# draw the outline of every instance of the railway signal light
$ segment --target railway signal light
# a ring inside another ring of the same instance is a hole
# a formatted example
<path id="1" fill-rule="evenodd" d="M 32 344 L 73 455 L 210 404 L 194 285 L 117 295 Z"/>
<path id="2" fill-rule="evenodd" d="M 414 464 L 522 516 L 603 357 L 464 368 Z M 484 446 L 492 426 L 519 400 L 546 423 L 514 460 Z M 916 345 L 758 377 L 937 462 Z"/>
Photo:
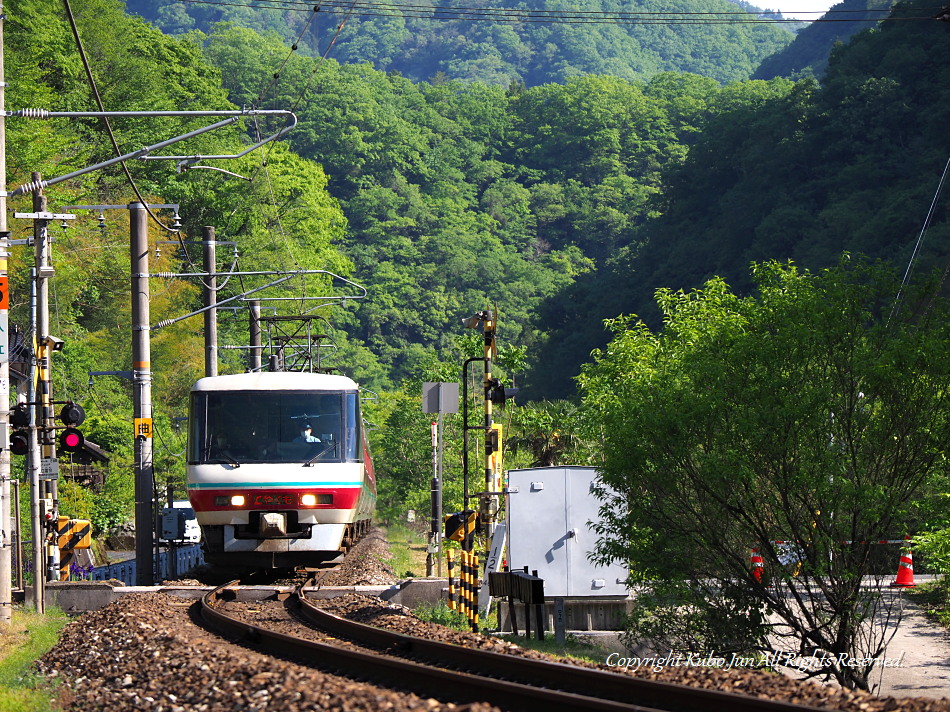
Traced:
<path id="1" fill-rule="evenodd" d="M 9 446 L 11 454 L 20 455 L 26 455 L 29 450 L 29 439 L 26 430 L 18 430 L 11 433 L 9 440 Z"/>
<path id="2" fill-rule="evenodd" d="M 60 451 L 67 453 L 75 453 L 82 449 L 84 442 L 84 436 L 77 428 L 67 427 L 61 433 L 59 439 Z"/>
<path id="3" fill-rule="evenodd" d="M 516 396 L 520 389 L 516 388 L 505 388 L 499 378 L 493 378 L 487 390 L 488 399 L 496 406 L 503 408 L 508 400 L 513 400 Z"/>
<path id="4" fill-rule="evenodd" d="M 75 426 L 81 425 L 84 421 L 85 417 L 85 412 L 81 405 L 69 401 L 64 406 L 59 414 L 59 418 L 62 423 L 67 426 L 60 434 L 59 439 L 59 448 L 62 452 L 69 453 L 76 453 L 82 449 L 84 442 L 84 436 Z"/>
<path id="5" fill-rule="evenodd" d="M 28 427 L 30 424 L 30 417 L 29 406 L 25 403 L 17 403 L 11 412 L 10 421 L 14 428 L 20 429 Z"/>
<path id="6" fill-rule="evenodd" d="M 9 448 L 11 453 L 17 455 L 25 455 L 29 450 L 29 441 L 28 428 L 30 424 L 30 415 L 29 406 L 25 403 L 19 403 L 13 408 L 10 418 L 11 425 L 16 429 L 10 434 L 9 443 Z"/>
<path id="7" fill-rule="evenodd" d="M 85 412 L 81 405 L 74 403 L 70 401 L 65 404 L 59 415 L 60 420 L 65 426 L 74 427 L 82 424 L 85 418 Z"/>

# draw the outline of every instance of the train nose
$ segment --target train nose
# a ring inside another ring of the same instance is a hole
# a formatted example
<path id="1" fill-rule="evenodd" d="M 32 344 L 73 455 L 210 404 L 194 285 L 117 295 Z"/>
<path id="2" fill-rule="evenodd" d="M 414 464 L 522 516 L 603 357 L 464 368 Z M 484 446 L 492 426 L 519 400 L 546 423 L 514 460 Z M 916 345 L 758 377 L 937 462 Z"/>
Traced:
<path id="1" fill-rule="evenodd" d="M 260 521 L 260 533 L 264 538 L 284 536 L 287 534 L 287 519 L 285 514 L 274 512 L 262 514 Z"/>

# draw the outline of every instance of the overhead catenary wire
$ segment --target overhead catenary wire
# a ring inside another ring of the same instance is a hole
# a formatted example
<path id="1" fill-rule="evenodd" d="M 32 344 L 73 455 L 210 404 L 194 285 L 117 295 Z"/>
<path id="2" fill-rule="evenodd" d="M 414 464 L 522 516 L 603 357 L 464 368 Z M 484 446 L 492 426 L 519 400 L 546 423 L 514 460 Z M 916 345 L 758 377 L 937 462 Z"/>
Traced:
<path id="1" fill-rule="evenodd" d="M 313 6 L 312 11 L 303 27 L 298 35 L 297 39 L 291 46 L 290 50 L 282 63 L 272 75 L 270 81 L 262 87 L 254 104 L 256 107 L 261 102 L 271 88 L 275 85 L 294 52 L 298 50 L 299 44 L 308 30 L 312 22 L 316 15 L 320 10 L 320 5 Z"/>
<path id="2" fill-rule="evenodd" d="M 269 156 L 274 147 L 269 145 L 260 164 L 260 169 L 253 174 L 250 180 L 252 184 L 261 171 L 264 175 L 267 189 L 274 207 L 274 218 L 277 223 L 277 227 L 294 267 L 300 270 L 300 264 L 292 249 L 289 239 L 284 229 L 277 203 L 269 170 L 267 169 Z M 290 111 L 294 112 L 309 91 L 315 77 L 320 70 L 350 16 L 348 11 L 344 18 L 338 25 L 334 34 L 320 58 L 312 70 L 306 83 L 300 91 Z M 320 6 L 313 6 L 311 14 L 297 41 L 292 46 L 280 67 L 273 74 L 273 79 L 258 96 L 255 105 L 263 101 L 266 91 L 275 85 L 283 69 L 292 55 L 297 49 L 298 43 L 303 36 L 316 13 L 320 11 Z M 301 310 L 303 307 L 303 298 L 306 293 L 305 279 L 300 285 L 301 293 Z M 349 6 L 350 10 L 355 6 L 357 0 L 352 0 Z M 242 291 L 245 289 L 243 278 L 239 278 Z M 255 120 L 255 130 L 259 132 L 259 125 Z"/>
<path id="3" fill-rule="evenodd" d="M 357 1 L 352 4 L 341 2 L 325 2 L 320 5 L 322 9 L 329 12 L 347 10 L 347 14 L 362 17 L 401 17 L 409 19 L 460 20 L 511 23 L 590 24 L 783 24 L 790 23 L 922 20 L 935 20 L 934 14 L 943 7 L 922 8 L 928 15 L 902 17 L 889 17 L 892 8 L 849 10 L 809 11 L 794 12 L 798 15 L 816 15 L 815 19 L 804 20 L 785 17 L 778 12 L 750 13 L 744 10 L 699 12 L 691 11 L 595 11 L 527 10 L 515 8 L 459 7 L 395 3 L 370 3 Z M 264 0 L 260 2 L 238 2 L 231 0 L 181 0 L 185 4 L 196 4 L 241 7 L 263 10 L 309 12 L 312 5 L 298 0 Z M 880 15 L 880 17 L 858 17 L 869 14 Z"/>
<path id="4" fill-rule="evenodd" d="M 88 82 L 96 104 L 101 112 L 105 111 L 104 105 L 92 72 L 70 4 L 68 0 L 63 0 L 67 17 Z M 140 203 L 144 205 L 148 214 L 156 224 L 168 232 L 177 233 L 181 231 L 165 226 L 150 209 L 147 202 L 140 192 L 124 160 L 120 162 L 127 180 Z M 102 118 L 111 143 L 117 156 L 123 155 L 108 118 L 104 116 Z"/>
<path id="5" fill-rule="evenodd" d="M 923 242 L 932 220 L 946 181 L 947 176 L 950 171 L 950 156 L 948 156 L 936 189 L 907 265 L 903 278 L 886 323 L 888 327 L 891 321 L 898 313 L 902 303 L 904 290 L 909 283 L 913 270 L 920 253 Z"/>

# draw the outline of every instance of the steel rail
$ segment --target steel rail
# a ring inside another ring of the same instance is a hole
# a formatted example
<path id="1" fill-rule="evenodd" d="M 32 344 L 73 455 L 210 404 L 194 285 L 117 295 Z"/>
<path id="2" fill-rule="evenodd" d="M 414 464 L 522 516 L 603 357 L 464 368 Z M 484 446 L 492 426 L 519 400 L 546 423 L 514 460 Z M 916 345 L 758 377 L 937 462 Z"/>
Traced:
<path id="1" fill-rule="evenodd" d="M 447 670 L 399 658 L 298 638 L 250 624 L 220 611 L 217 604 L 236 598 L 235 581 L 207 593 L 202 599 L 201 616 L 211 626 L 224 633 L 281 656 L 295 658 L 308 664 L 341 673 L 346 676 L 428 696 L 438 695 L 443 698 L 464 703 L 488 702 L 510 710 L 537 710 L 540 703 L 549 712 L 575 712 L 580 709 L 604 712 L 663 712 L 654 708 L 556 691 L 455 671 Z"/>
<path id="2" fill-rule="evenodd" d="M 438 690 L 438 696 L 462 703 L 487 702 L 509 710 L 535 710 L 542 704 L 547 712 L 571 712 L 575 710 L 602 710 L 606 712 L 647 712 L 727 709 L 742 712 L 817 712 L 819 708 L 637 678 L 632 676 L 476 650 L 386 631 L 335 616 L 318 608 L 298 589 L 290 604 L 298 606 L 303 616 L 332 635 L 383 650 L 384 654 L 305 640 L 250 624 L 221 611 L 221 604 L 238 597 L 236 580 L 214 590 L 202 597 L 201 616 L 213 628 L 282 656 L 293 656 L 313 665 L 331 669 L 345 675 L 431 696 Z M 392 655 L 410 656 L 428 661 L 424 663 Z"/>
<path id="3" fill-rule="evenodd" d="M 480 674 L 516 680 L 520 683 L 550 689 L 560 689 L 574 694 L 618 701 L 634 701 L 661 710 L 695 710 L 705 712 L 714 709 L 726 709 L 737 712 L 817 712 L 820 708 L 760 698 L 717 690 L 676 684 L 566 664 L 480 650 L 411 636 L 345 619 L 323 609 L 307 598 L 302 589 L 298 595 L 302 615 L 309 621 L 335 635 L 385 650 L 402 651 L 435 664 L 476 671 Z"/>

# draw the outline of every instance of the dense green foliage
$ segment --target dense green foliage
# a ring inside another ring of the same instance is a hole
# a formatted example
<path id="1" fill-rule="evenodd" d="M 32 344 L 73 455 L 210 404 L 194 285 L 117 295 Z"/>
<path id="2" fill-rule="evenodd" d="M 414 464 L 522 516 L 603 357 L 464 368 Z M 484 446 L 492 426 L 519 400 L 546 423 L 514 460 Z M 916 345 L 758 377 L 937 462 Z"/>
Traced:
<path id="1" fill-rule="evenodd" d="M 54 358 L 55 397 L 79 400 L 88 411 L 84 434 L 111 454 L 113 470 L 106 497 L 68 497 L 63 501 L 62 514 L 91 517 L 99 531 L 128 516 L 132 445 L 130 383 L 121 379 L 100 376 L 90 385 L 88 371 L 129 371 L 131 366 L 127 215 L 109 210 L 100 229 L 90 213 L 82 211 L 68 230 L 53 229 L 56 278 L 50 292 L 51 330 L 66 342 L 65 350 Z M 254 269 L 294 266 L 348 273 L 351 263 L 330 244 L 341 239 L 346 224 L 338 203 L 327 192 L 324 170 L 278 145 L 268 148 L 266 170 L 255 155 L 228 163 L 234 172 L 261 176 L 252 184 L 200 169 L 178 174 L 172 161 L 137 162 L 130 166 L 142 196 L 151 202 L 180 204 L 186 232 L 199 235 L 201 225 L 216 225 L 222 238 L 239 241 L 241 255 L 254 255 L 242 265 Z M 111 110 L 232 109 L 221 83 L 220 72 L 205 61 L 199 46 L 187 39 L 166 37 L 109 0 L 76 3 L 75 16 L 104 105 Z M 39 0 L 24 0 L 7 5 L 7 75 L 15 78 L 6 94 L 8 108 L 39 107 L 66 110 L 96 110 L 61 4 Z M 200 322 L 193 319 L 153 332 L 152 361 L 176 367 L 155 369 L 156 469 L 160 488 L 168 481 L 182 485 L 181 434 L 171 427 L 172 418 L 186 414 L 186 392 L 202 369 Z M 115 155 L 99 119 L 36 121 L 7 119 L 10 184 L 27 181 L 34 170 L 49 179 Z M 116 166 L 46 190 L 51 211 L 62 212 L 62 206 L 88 203 L 125 204 L 137 199 Z M 110 123 L 122 152 L 149 145 L 211 123 L 214 118 L 115 118 Z M 186 313 L 198 306 L 198 291 L 185 281 L 152 280 L 152 322 Z M 29 250 L 15 249 L 11 257 L 11 320 L 29 333 Z M 243 132 L 232 127 L 194 138 L 173 147 L 185 153 L 233 154 L 243 149 Z M 193 251 L 189 261 L 163 241 L 176 241 L 176 236 L 152 223 L 150 239 L 162 256 L 153 258 L 154 271 L 191 271 L 201 252 Z M 27 220 L 10 220 L 14 237 L 25 237 L 33 228 Z M 11 201 L 12 210 L 30 212 L 28 196 Z M 235 326 L 223 320 L 222 337 L 234 336 Z M 171 212 L 159 212 L 165 226 L 171 225 Z M 312 280 L 310 289 L 327 290 Z"/>
<path id="2" fill-rule="evenodd" d="M 665 596 L 671 579 L 694 596 L 683 601 L 688 610 L 717 612 L 681 630 L 664 625 L 658 630 L 674 648 L 700 650 L 712 642 L 741 649 L 771 649 L 763 607 L 781 619 L 796 648 L 815 648 L 854 660 L 883 656 L 889 636 L 877 617 L 885 601 L 862 588 L 874 542 L 914 528 L 914 502 L 931 487 L 946 488 L 949 474 L 946 442 L 950 439 L 950 326 L 947 300 L 934 298 L 936 279 L 920 290 L 906 288 L 898 307 L 893 299 L 901 286 L 892 270 L 846 263 L 815 275 L 773 262 L 752 267 L 759 296 L 739 298 L 718 278 L 689 293 L 660 290 L 657 297 L 665 325 L 658 334 L 641 322 L 621 317 L 612 324 L 616 336 L 582 374 L 585 413 L 604 436 L 603 491 L 598 559 L 633 563 L 633 576 L 648 581 L 662 579 Z M 867 688 L 871 665 L 844 665 L 816 672 L 833 674 L 843 686 Z M 764 577 L 750 580 L 749 559 L 754 546 L 764 559 Z M 793 552 L 779 544 L 794 541 Z"/>
<path id="3" fill-rule="evenodd" d="M 630 80 L 643 80 L 665 71 L 693 72 L 724 82 L 749 78 L 762 59 L 783 48 L 793 38 L 786 29 L 772 24 L 696 22 L 697 13 L 742 13 L 735 4 L 721 0 L 677 0 L 665 3 L 649 0 L 623 3 L 607 0 L 551 4 L 543 0 L 529 0 L 518 5 L 515 18 L 508 4 L 492 0 L 460 20 L 450 9 L 435 13 L 423 5 L 412 12 L 391 8 L 322 9 L 315 15 L 307 4 L 295 11 L 236 4 L 199 4 L 162 0 L 126 0 L 129 8 L 167 32 L 210 31 L 216 22 L 230 22 L 263 33 L 272 31 L 312 56 L 321 56 L 332 43 L 334 56 L 344 64 L 368 62 L 378 71 L 394 72 L 416 81 L 456 79 L 506 87 L 514 83 L 533 86 L 589 74 L 608 74 Z"/>
<path id="4" fill-rule="evenodd" d="M 752 260 L 791 258 L 807 268 L 834 265 L 843 250 L 891 260 L 904 267 L 915 250 L 917 236 L 925 237 L 916 268 L 946 263 L 950 218 L 939 202 L 925 233 L 921 233 L 947 160 L 945 128 L 950 118 L 950 68 L 942 59 L 950 48 L 950 23 L 913 21 L 884 23 L 879 30 L 862 33 L 835 53 L 821 87 L 809 79 L 793 85 L 742 83 L 725 89 L 733 101 L 709 119 L 685 161 L 665 174 L 663 189 L 651 207 L 660 216 L 631 235 L 631 247 L 617 252 L 607 267 L 584 276 L 540 313 L 551 328 L 551 343 L 559 345 L 540 354 L 539 371 L 577 374 L 593 346 L 607 341 L 600 320 L 633 311 L 653 325 L 659 319 L 651 296 L 659 287 L 691 288 L 718 274 L 742 293 L 751 287 L 746 267 Z M 920 15 L 919 3 L 902 6 L 899 12 Z M 544 387 L 544 395 L 561 395 L 566 390 Z"/>
<path id="5" fill-rule="evenodd" d="M 791 44 L 763 60 L 752 78 L 769 79 L 781 76 L 821 78 L 827 66 L 830 53 L 835 46 L 845 42 L 856 33 L 876 26 L 878 21 L 888 16 L 886 12 L 894 3 L 889 0 L 845 0 L 830 7 L 825 22 L 815 22 L 801 29 Z"/>
<path id="6" fill-rule="evenodd" d="M 906 261 L 945 160 L 948 24 L 887 23 L 836 51 L 824 80 L 719 81 L 751 75 L 755 62 L 785 42 L 776 32 L 704 26 L 704 49 L 664 27 L 637 30 L 669 45 L 653 59 L 634 59 L 600 36 L 628 42 L 617 27 L 571 35 L 575 26 L 491 29 L 491 51 L 526 55 L 520 65 L 504 54 L 494 63 L 452 48 L 452 60 L 415 61 L 416 74 L 394 66 L 405 34 L 390 21 L 365 20 L 352 36 L 341 35 L 330 60 L 286 47 L 287 27 L 274 17 L 266 28 L 251 8 L 167 4 L 160 25 L 175 18 L 186 34 L 164 35 L 111 0 L 76 0 L 74 11 L 107 109 L 219 109 L 247 105 L 296 111 L 300 123 L 285 141 L 219 165 L 250 180 L 201 169 L 176 172 L 173 162 L 136 162 L 129 167 L 147 200 L 180 204 L 185 236 L 196 240 L 206 224 L 237 244 L 237 265 L 249 269 L 323 269 L 364 284 L 369 297 L 333 315 L 334 364 L 382 395 L 366 412 L 384 431 L 375 434 L 384 515 L 426 507 L 429 474 L 428 419 L 417 411 L 422 380 L 455 380 L 471 345 L 459 340 L 459 318 L 497 304 L 501 343 L 525 349 L 524 364 L 504 369 L 532 396 L 564 397 L 593 348 L 606 342 L 601 320 L 634 311 L 654 324 L 656 287 L 689 288 L 718 273 L 742 293 L 754 288 L 745 271 L 749 261 L 791 257 L 806 268 L 833 264 L 843 249 Z M 54 362 L 57 394 L 81 400 L 90 415 L 86 433 L 113 454 L 115 491 L 93 501 L 78 495 L 68 504 L 105 528 L 122 517 L 131 451 L 129 383 L 117 378 L 88 379 L 88 371 L 130 369 L 126 215 L 116 210 L 100 230 L 87 212 L 56 241 L 53 328 L 68 344 Z M 48 0 L 15 0 L 7 6 L 8 107 L 96 108 L 60 5 Z M 181 481 L 181 435 L 171 426 L 202 363 L 200 323 L 193 318 L 153 332 L 158 481 Z M 53 177 L 114 155 L 99 120 L 30 122 L 12 118 L 7 121 L 11 183 L 25 182 L 33 170 Z M 567 401 L 511 409 L 504 416 L 515 466 L 596 461 L 598 451 L 579 429 L 584 416 Z M 48 189 L 51 208 L 90 203 L 124 204 L 136 198 L 115 166 Z M 133 150 L 205 124 L 203 119 L 113 119 L 120 150 Z M 176 145 L 174 153 L 232 154 L 279 125 L 247 122 Z M 199 305 L 197 283 L 152 281 L 152 322 L 189 312 Z M 28 255 L 16 249 L 11 262 L 13 321 L 28 324 Z M 947 215 L 941 207 L 930 224 L 920 261 L 926 266 L 946 259 Z M 200 255 L 163 244 L 153 271 L 192 271 Z M 459 501 L 458 417 L 448 419 L 450 506 Z M 337 289 L 324 279 L 289 283 L 281 296 L 317 296 Z M 220 339 L 226 346 L 246 343 L 245 319 L 221 318 Z M 415 25 L 411 36 L 425 43 L 452 23 Z M 263 282 L 264 277 L 230 281 L 222 297 Z M 546 59 L 533 32 L 559 33 Z M 222 370 L 242 370 L 240 352 L 224 351 Z M 31 225 L 13 220 L 14 237 L 25 237 Z M 153 225 L 153 243 L 176 239 Z M 281 309 L 297 314 L 311 303 L 293 302 Z M 693 65 L 666 61 L 674 55 L 694 56 Z M 29 199 L 18 199 L 10 208 L 29 211 Z M 231 265 L 232 256 L 221 249 L 219 267 Z M 394 31 L 381 41 L 380 26 Z"/>

